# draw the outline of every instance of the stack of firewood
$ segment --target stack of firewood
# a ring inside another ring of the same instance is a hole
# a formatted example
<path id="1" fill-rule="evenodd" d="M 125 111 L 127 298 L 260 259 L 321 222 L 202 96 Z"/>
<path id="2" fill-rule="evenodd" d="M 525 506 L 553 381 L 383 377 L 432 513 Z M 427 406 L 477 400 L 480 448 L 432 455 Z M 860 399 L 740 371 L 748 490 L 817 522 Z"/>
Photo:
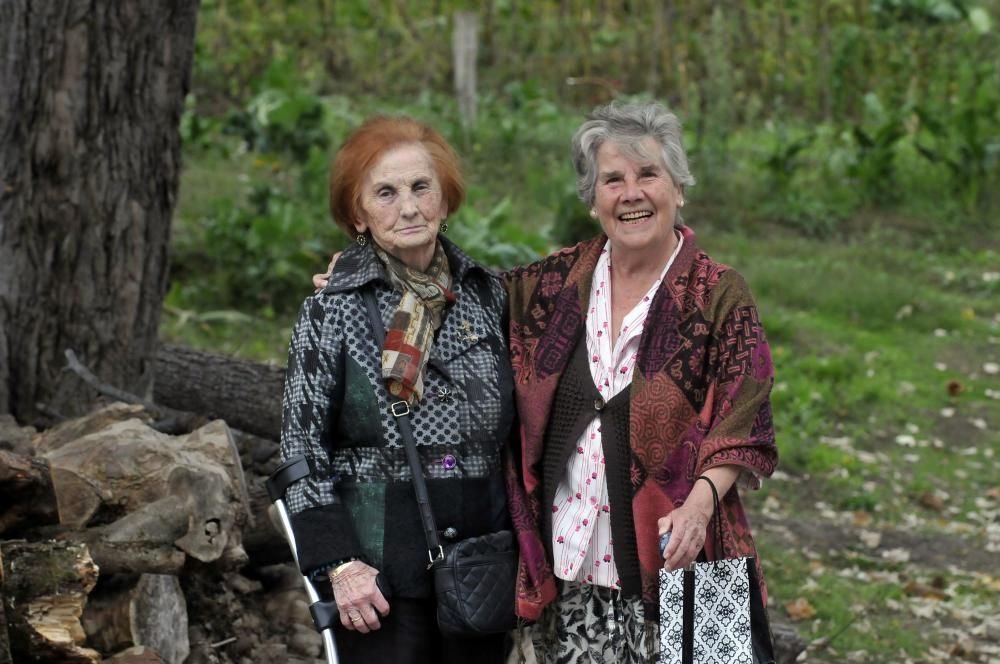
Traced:
<path id="1" fill-rule="evenodd" d="M 189 569 L 237 570 L 248 564 L 248 547 L 264 565 L 289 560 L 287 547 L 266 516 L 268 505 L 261 472 L 252 474 L 248 485 L 240 455 L 276 463 L 276 442 L 242 437 L 240 447 L 225 422 L 216 419 L 185 435 L 168 435 L 151 427 L 151 416 L 140 406 L 117 403 L 39 433 L 15 426 L 8 417 L 0 434 L 0 664 L 25 661 L 99 662 L 108 657 L 117 662 L 183 662 L 191 652 L 187 609 L 181 581 Z"/>

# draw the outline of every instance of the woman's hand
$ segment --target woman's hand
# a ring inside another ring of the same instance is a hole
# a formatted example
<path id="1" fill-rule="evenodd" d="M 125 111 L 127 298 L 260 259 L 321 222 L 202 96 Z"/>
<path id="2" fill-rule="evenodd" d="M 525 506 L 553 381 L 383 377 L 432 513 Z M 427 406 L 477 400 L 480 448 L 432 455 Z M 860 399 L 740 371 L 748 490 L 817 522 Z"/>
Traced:
<path id="1" fill-rule="evenodd" d="M 314 274 L 312 277 L 312 281 L 314 286 L 317 291 L 326 287 L 327 283 L 337 261 L 342 252 L 337 252 L 332 257 L 326 273 L 320 274 Z"/>
<path id="2" fill-rule="evenodd" d="M 330 578 L 342 625 L 347 629 L 365 633 L 380 629 L 379 615 L 386 616 L 389 612 L 389 605 L 376 584 L 377 570 L 360 561 L 354 561 L 342 568 L 335 574 L 331 571 Z"/>
<path id="3" fill-rule="evenodd" d="M 665 561 L 663 567 L 668 570 L 680 569 L 695 561 L 703 547 L 707 534 L 708 525 L 714 511 L 714 501 L 711 486 L 716 486 L 720 501 L 731 488 L 742 470 L 736 465 L 722 465 L 706 470 L 694 484 L 685 502 L 657 521 L 659 537 L 667 533 L 671 533 L 671 538 L 663 553 Z M 715 552 L 715 556 L 722 556 L 724 552 Z M 711 483 L 704 481 L 706 477 Z"/>
<path id="4" fill-rule="evenodd" d="M 684 504 L 658 520 L 658 531 L 660 536 L 668 532 L 672 533 L 669 542 L 663 553 L 665 570 L 674 570 L 682 568 L 695 561 L 703 547 L 712 510 L 711 502 L 709 504 L 707 514 L 703 505 L 695 505 L 690 496 Z"/>

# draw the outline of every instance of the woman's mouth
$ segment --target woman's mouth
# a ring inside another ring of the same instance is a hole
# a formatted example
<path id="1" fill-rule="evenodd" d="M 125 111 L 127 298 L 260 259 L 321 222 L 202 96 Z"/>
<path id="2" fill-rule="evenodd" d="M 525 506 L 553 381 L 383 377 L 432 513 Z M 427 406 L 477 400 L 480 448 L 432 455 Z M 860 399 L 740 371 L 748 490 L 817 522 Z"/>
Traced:
<path id="1" fill-rule="evenodd" d="M 654 212 L 647 210 L 639 210 L 637 211 L 627 212 L 618 216 L 618 220 L 623 223 L 634 223 L 643 220 L 652 216 Z"/>

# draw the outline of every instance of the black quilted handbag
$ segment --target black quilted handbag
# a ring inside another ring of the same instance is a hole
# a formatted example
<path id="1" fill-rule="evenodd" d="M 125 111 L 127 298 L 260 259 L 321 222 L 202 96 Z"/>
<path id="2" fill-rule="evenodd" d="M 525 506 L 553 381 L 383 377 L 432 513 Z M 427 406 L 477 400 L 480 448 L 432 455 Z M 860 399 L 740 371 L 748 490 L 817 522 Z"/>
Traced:
<path id="1" fill-rule="evenodd" d="M 454 637 L 480 636 L 506 632 L 517 626 L 514 610 L 517 557 L 516 543 L 512 531 L 504 530 L 466 539 L 444 547 L 440 542 L 409 418 L 409 406 L 404 400 L 390 406 L 403 440 L 428 549 L 429 569 L 433 570 L 437 604 L 437 621 L 442 634 Z M 384 347 L 384 328 L 374 295 L 369 289 L 363 292 L 376 341 Z"/>
<path id="2" fill-rule="evenodd" d="M 505 530 L 485 535 L 466 539 L 444 548 L 443 559 L 436 561 L 433 566 L 434 582 L 437 598 L 437 620 L 442 633 L 449 636 L 473 636 L 506 632 L 517 626 L 514 611 L 517 556 L 515 540 L 511 531 Z"/>

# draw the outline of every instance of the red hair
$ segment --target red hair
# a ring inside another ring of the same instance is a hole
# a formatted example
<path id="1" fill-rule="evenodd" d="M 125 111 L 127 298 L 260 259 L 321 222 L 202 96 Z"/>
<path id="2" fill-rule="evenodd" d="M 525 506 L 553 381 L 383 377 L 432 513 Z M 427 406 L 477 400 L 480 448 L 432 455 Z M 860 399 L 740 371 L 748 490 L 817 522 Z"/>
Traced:
<path id="1" fill-rule="evenodd" d="M 352 237 L 358 235 L 353 223 L 360 218 L 361 189 L 368 172 L 386 152 L 400 145 L 418 143 L 427 150 L 442 189 L 443 201 L 449 214 L 454 213 L 464 201 L 465 189 L 457 154 L 444 138 L 429 125 L 405 116 L 375 116 L 365 122 L 348 136 L 332 161 L 329 185 L 329 203 L 333 221 Z"/>

